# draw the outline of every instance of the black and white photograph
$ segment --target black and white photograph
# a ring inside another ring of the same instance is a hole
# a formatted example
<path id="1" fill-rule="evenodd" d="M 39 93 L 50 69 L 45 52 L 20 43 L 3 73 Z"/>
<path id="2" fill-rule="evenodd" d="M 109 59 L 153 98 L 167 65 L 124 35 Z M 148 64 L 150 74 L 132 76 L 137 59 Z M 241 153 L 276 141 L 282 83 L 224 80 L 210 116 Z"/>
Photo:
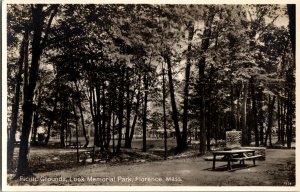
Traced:
<path id="1" fill-rule="evenodd" d="M 79 2 L 55 3 L 44 1 L 11 3 L 7 0 L 2 5 L 2 191 L 41 191 L 144 190 L 207 190 L 212 189 L 251 190 L 260 189 L 293 191 L 297 189 L 296 171 L 296 3 L 240 4 L 185 2 L 178 3 L 160 2 L 123 3 Z"/>

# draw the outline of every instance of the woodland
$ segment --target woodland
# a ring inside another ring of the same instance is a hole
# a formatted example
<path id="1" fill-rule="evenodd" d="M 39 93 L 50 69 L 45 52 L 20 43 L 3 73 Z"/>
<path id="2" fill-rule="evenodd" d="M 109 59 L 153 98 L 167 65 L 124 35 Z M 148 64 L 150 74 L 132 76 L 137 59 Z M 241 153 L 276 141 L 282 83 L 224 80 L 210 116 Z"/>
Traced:
<path id="1" fill-rule="evenodd" d="M 235 130 L 242 131 L 242 145 L 248 145 L 271 147 L 278 144 L 291 149 L 295 135 L 295 5 L 267 5 L 257 4 L 253 5 L 147 4 L 7 4 L 7 169 L 14 172 L 17 177 L 30 174 L 30 148 L 36 146 L 48 150 L 54 134 L 60 139 L 55 148 L 65 148 L 74 143 L 79 152 L 79 136 L 83 138 L 81 148 L 92 146 L 94 155 L 110 158 L 121 155 L 123 150 L 132 148 L 132 144 L 138 135 L 141 141 L 139 149 L 144 152 L 148 151 L 150 133 L 161 130 L 164 147 L 164 159 L 171 153 L 179 154 L 189 149 L 192 141 L 197 141 L 196 149 L 200 155 L 206 154 L 218 140 L 225 140 L 226 131 Z M 13 161 L 16 150 L 16 132 L 21 134 L 16 162 Z M 175 144 L 172 150 L 168 144 L 171 139 Z M 41 136 L 39 129 L 45 131 Z"/>

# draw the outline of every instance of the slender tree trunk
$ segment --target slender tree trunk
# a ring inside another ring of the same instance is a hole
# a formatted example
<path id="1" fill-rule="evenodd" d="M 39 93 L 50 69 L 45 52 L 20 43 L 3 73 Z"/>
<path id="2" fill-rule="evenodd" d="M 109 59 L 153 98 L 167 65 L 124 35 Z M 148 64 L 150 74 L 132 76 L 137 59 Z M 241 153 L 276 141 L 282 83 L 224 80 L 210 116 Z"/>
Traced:
<path id="1" fill-rule="evenodd" d="M 98 83 L 96 83 L 96 88 L 95 86 L 96 94 L 96 119 L 98 123 L 98 133 L 99 139 L 100 151 L 102 155 L 104 151 L 103 140 L 103 130 L 101 124 L 102 126 L 101 119 L 101 108 L 100 110 L 101 104 L 101 95 L 100 84 Z"/>
<path id="2" fill-rule="evenodd" d="M 84 148 L 86 148 L 87 147 L 89 143 L 89 139 L 87 135 L 85 126 L 83 112 L 82 105 L 81 96 L 79 95 L 78 98 L 78 104 L 80 113 L 81 121 L 83 132 L 83 134 L 85 138 L 86 144 L 85 142 Z M 77 84 L 75 81 L 75 85 L 77 93 L 79 94 L 79 93 L 79 89 Z"/>
<path id="3" fill-rule="evenodd" d="M 47 145 L 49 141 L 51 132 L 51 128 L 54 122 L 54 118 L 56 111 L 58 100 L 58 93 L 57 91 L 55 98 L 53 110 L 51 111 L 50 116 L 49 122 L 48 124 L 47 135 L 45 139 L 45 145 Z"/>
<path id="4" fill-rule="evenodd" d="M 96 101 L 95 97 L 94 88 L 90 87 L 90 94 L 89 98 L 90 108 L 92 118 L 94 125 L 94 146 L 99 146 L 99 136 L 98 125 L 99 127 L 97 117 Z"/>
<path id="5" fill-rule="evenodd" d="M 199 74 L 199 85 L 198 87 L 200 99 L 200 140 L 199 149 L 201 155 L 205 154 L 206 150 L 206 138 L 207 134 L 206 133 L 207 129 L 206 125 L 205 100 L 205 76 L 206 58 L 205 54 L 209 46 L 211 34 L 212 33 L 211 26 L 214 18 L 215 12 L 214 8 L 213 7 L 209 8 L 212 9 L 207 11 L 207 17 L 205 23 L 205 29 L 203 33 L 203 35 L 204 39 L 202 40 L 200 52 L 200 56 L 198 64 Z"/>
<path id="6" fill-rule="evenodd" d="M 180 131 L 178 115 L 177 110 L 175 97 L 173 81 L 172 72 L 171 62 L 170 53 L 167 53 L 167 55 L 165 55 L 165 59 L 167 64 L 168 70 L 169 85 L 170 91 L 171 102 L 172 110 L 172 117 L 174 124 L 176 137 L 177 145 L 176 147 L 178 152 L 182 150 L 182 139 Z"/>
<path id="7" fill-rule="evenodd" d="M 236 115 L 236 129 L 239 130 L 240 130 L 240 89 L 238 85 L 236 88 L 237 92 L 236 90 L 237 94 L 237 100 Z"/>
<path id="8" fill-rule="evenodd" d="M 255 144 L 258 148 L 259 144 L 259 140 L 258 125 L 257 110 L 256 97 L 254 84 L 254 80 L 252 79 L 250 79 L 251 92 L 252 102 L 252 109 L 253 123 L 255 135 Z"/>
<path id="9" fill-rule="evenodd" d="M 282 100 L 280 103 L 280 111 L 281 115 L 280 120 L 281 126 L 280 124 L 281 130 L 280 135 L 281 139 L 280 139 L 283 146 L 285 145 L 284 134 L 285 130 L 284 125 L 284 106 L 283 108 L 284 104 L 283 106 L 284 102 Z"/>
<path id="10" fill-rule="evenodd" d="M 144 76 L 144 84 L 145 90 L 144 99 L 144 103 L 143 120 L 143 146 L 142 151 L 145 152 L 146 152 L 146 143 L 147 127 L 147 111 L 148 95 L 148 78 L 146 74 Z"/>
<path id="11" fill-rule="evenodd" d="M 137 95 L 137 101 L 135 110 L 135 114 L 132 125 L 130 135 L 130 139 L 129 137 L 130 141 L 129 143 L 130 145 L 130 149 L 131 147 L 132 141 L 134 133 L 136 123 L 138 115 L 139 108 L 140 104 L 140 96 L 141 92 L 139 88 Z"/>
<path id="12" fill-rule="evenodd" d="M 189 35 L 188 38 L 189 43 L 187 53 L 187 61 L 185 74 L 185 78 L 184 97 L 183 116 L 183 120 L 182 139 L 182 147 L 184 150 L 187 146 L 187 138 L 188 120 L 188 105 L 189 91 L 190 77 L 191 59 L 191 46 L 192 48 L 191 42 L 193 38 L 194 34 L 194 25 L 192 21 L 190 21 L 188 28 Z"/>
<path id="13" fill-rule="evenodd" d="M 263 108 L 262 99 L 263 95 L 261 94 L 263 94 L 261 88 L 259 88 L 258 91 L 258 116 L 259 132 L 259 139 L 260 145 L 263 145 L 264 141 L 264 118 L 263 111 L 262 106 Z"/>
<path id="14" fill-rule="evenodd" d="M 66 129 L 67 125 L 66 127 L 67 118 L 64 113 L 65 109 L 66 111 L 66 106 L 64 105 L 66 105 L 64 102 L 63 107 L 61 110 L 61 115 L 60 119 L 61 117 L 60 130 L 60 144 L 63 149 L 65 146 L 65 133 L 64 133 Z"/>
<path id="15" fill-rule="evenodd" d="M 292 104 L 291 95 L 290 91 L 288 92 L 287 105 L 287 118 L 286 116 L 287 122 L 286 128 L 287 138 L 287 146 L 290 150 L 291 146 L 291 145 L 293 137 L 293 108 Z"/>
<path id="16" fill-rule="evenodd" d="M 113 144 L 113 154 L 117 153 L 116 152 L 115 143 L 115 128 L 116 124 L 115 117 L 115 113 L 113 113 L 113 118 L 112 116 L 113 122 L 112 134 Z"/>
<path id="17" fill-rule="evenodd" d="M 209 152 L 211 149 L 210 143 L 211 133 L 212 122 L 210 121 L 211 119 L 210 120 L 211 106 L 210 99 L 209 97 L 208 99 L 207 106 L 208 110 L 206 116 L 207 119 L 206 124 L 207 129 L 206 130 L 206 146 L 208 147 L 206 147 Z M 208 95 L 209 95 L 210 98 L 210 96 L 210 91 Z"/>
<path id="18" fill-rule="evenodd" d="M 123 125 L 123 120 L 124 112 L 123 114 L 124 104 L 124 82 L 125 68 L 126 67 L 122 66 L 121 73 L 121 80 L 119 88 L 118 108 L 118 117 L 119 121 L 118 130 L 118 140 L 116 152 L 118 154 L 120 154 L 121 150 L 122 133 Z"/>
<path id="19" fill-rule="evenodd" d="M 15 140 L 15 136 L 18 124 L 17 122 L 18 120 L 19 109 L 20 97 L 20 91 L 21 93 L 20 87 L 22 80 L 22 72 L 25 54 L 28 54 L 26 53 L 25 53 L 26 45 L 28 48 L 28 29 L 25 29 L 23 40 L 20 47 L 20 57 L 17 63 L 18 67 L 18 71 L 16 79 L 15 95 L 14 96 L 12 108 L 12 114 L 11 123 L 7 147 L 7 171 L 11 171 L 13 167 L 13 157 Z"/>
<path id="20" fill-rule="evenodd" d="M 249 135 L 247 128 L 247 118 L 246 120 L 247 112 L 247 103 L 248 87 L 246 81 L 243 86 L 243 94 L 242 111 L 242 143 L 243 145 L 247 145 L 249 144 L 248 137 L 248 133 Z"/>
<path id="21" fill-rule="evenodd" d="M 109 98 L 108 114 L 107 127 L 107 134 L 106 139 L 107 139 L 105 148 L 107 149 L 105 150 L 109 150 L 109 146 L 111 139 L 111 129 L 112 115 L 113 111 L 112 110 L 113 103 L 112 94 Z"/>
<path id="22" fill-rule="evenodd" d="M 274 110 L 275 100 L 276 97 L 274 95 L 271 101 L 271 97 L 269 94 L 269 99 L 268 114 L 268 125 L 265 137 L 265 147 L 267 144 L 267 139 L 271 137 L 270 135 L 272 134 L 273 120 L 273 114 Z M 270 141 L 270 147 L 272 144 L 270 139 Z"/>
<path id="23" fill-rule="evenodd" d="M 166 96 L 165 79 L 165 72 L 164 65 L 162 62 L 162 67 L 163 83 L 163 117 L 164 133 L 164 158 L 166 161 L 167 157 L 167 135 L 166 118 L 166 108 L 165 106 Z"/>
<path id="24" fill-rule="evenodd" d="M 80 161 L 79 150 L 79 143 L 78 136 L 79 138 L 78 129 L 78 121 L 76 109 L 75 107 L 76 103 L 74 100 L 74 97 L 73 99 L 73 110 L 75 117 L 75 123 L 76 139 L 76 151 L 77 163 L 81 162 Z M 71 135 L 70 133 L 70 137 L 71 139 Z"/>
<path id="25" fill-rule="evenodd" d="M 102 97 L 101 101 L 102 105 L 102 133 L 103 147 L 107 146 L 106 145 L 106 140 L 107 142 L 106 135 L 106 125 L 107 117 L 106 119 L 107 114 L 106 109 L 107 111 L 106 100 L 105 92 L 106 88 L 105 82 L 103 79 L 102 84 L 103 88 L 102 89 Z"/>
<path id="26" fill-rule="evenodd" d="M 280 98 L 281 97 L 277 96 L 277 125 L 278 123 L 277 136 L 278 138 L 277 139 L 278 143 L 281 143 L 281 110 L 280 105 L 281 107 L 280 102 Z"/>
<path id="27" fill-rule="evenodd" d="M 126 122 L 125 139 L 125 143 L 124 147 L 127 148 L 131 148 L 130 139 L 130 125 L 131 109 L 132 105 L 130 99 L 131 98 L 130 95 L 130 90 L 129 73 L 127 69 L 126 75 L 127 73 L 126 78 Z"/>
<path id="28" fill-rule="evenodd" d="M 230 129 L 235 129 L 240 127 L 236 127 L 235 112 L 234 97 L 234 87 L 235 86 L 231 85 L 230 94 L 230 114 L 231 112 L 230 116 L 231 114 L 230 119 Z"/>
<path id="29" fill-rule="evenodd" d="M 33 144 L 36 145 L 37 145 L 37 132 L 39 117 L 39 112 L 38 112 L 41 106 L 41 97 L 39 94 L 38 99 L 38 104 L 33 116 Z"/>

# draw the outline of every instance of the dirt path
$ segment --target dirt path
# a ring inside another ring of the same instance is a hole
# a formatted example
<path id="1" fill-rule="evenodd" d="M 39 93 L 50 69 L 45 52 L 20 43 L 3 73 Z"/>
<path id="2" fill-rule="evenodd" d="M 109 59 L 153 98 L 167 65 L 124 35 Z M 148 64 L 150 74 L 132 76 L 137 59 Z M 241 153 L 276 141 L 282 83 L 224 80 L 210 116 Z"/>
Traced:
<path id="1" fill-rule="evenodd" d="M 204 161 L 201 157 L 192 158 L 140 163 L 136 163 L 128 165 L 116 165 L 112 166 L 107 164 L 95 164 L 77 168 L 41 173 L 36 173 L 37 181 L 14 182 L 14 184 L 21 185 L 25 184 L 38 185 L 129 185 L 164 185 L 171 186 L 175 185 L 194 186 L 282 186 L 293 185 L 295 178 L 295 150 L 289 150 L 267 149 L 267 161 L 258 161 L 255 167 L 251 166 L 247 167 L 239 168 L 233 171 L 227 171 L 222 168 L 223 162 L 217 162 L 217 171 L 211 171 L 212 162 L 208 161 Z M 251 165 L 251 160 L 246 164 Z M 26 178 L 28 181 L 32 178 Z"/>

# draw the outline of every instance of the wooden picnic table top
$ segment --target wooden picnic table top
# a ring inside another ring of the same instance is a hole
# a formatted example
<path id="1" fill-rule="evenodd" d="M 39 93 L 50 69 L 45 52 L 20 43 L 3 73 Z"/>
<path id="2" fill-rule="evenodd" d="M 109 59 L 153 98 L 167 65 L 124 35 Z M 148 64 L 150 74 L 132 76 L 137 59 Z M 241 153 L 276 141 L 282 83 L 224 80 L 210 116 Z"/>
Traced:
<path id="1" fill-rule="evenodd" d="M 218 155 L 218 154 L 221 155 L 232 154 L 243 153 L 254 152 L 254 150 L 246 149 L 239 149 L 237 150 L 233 150 L 219 151 L 212 151 L 213 154 Z"/>

